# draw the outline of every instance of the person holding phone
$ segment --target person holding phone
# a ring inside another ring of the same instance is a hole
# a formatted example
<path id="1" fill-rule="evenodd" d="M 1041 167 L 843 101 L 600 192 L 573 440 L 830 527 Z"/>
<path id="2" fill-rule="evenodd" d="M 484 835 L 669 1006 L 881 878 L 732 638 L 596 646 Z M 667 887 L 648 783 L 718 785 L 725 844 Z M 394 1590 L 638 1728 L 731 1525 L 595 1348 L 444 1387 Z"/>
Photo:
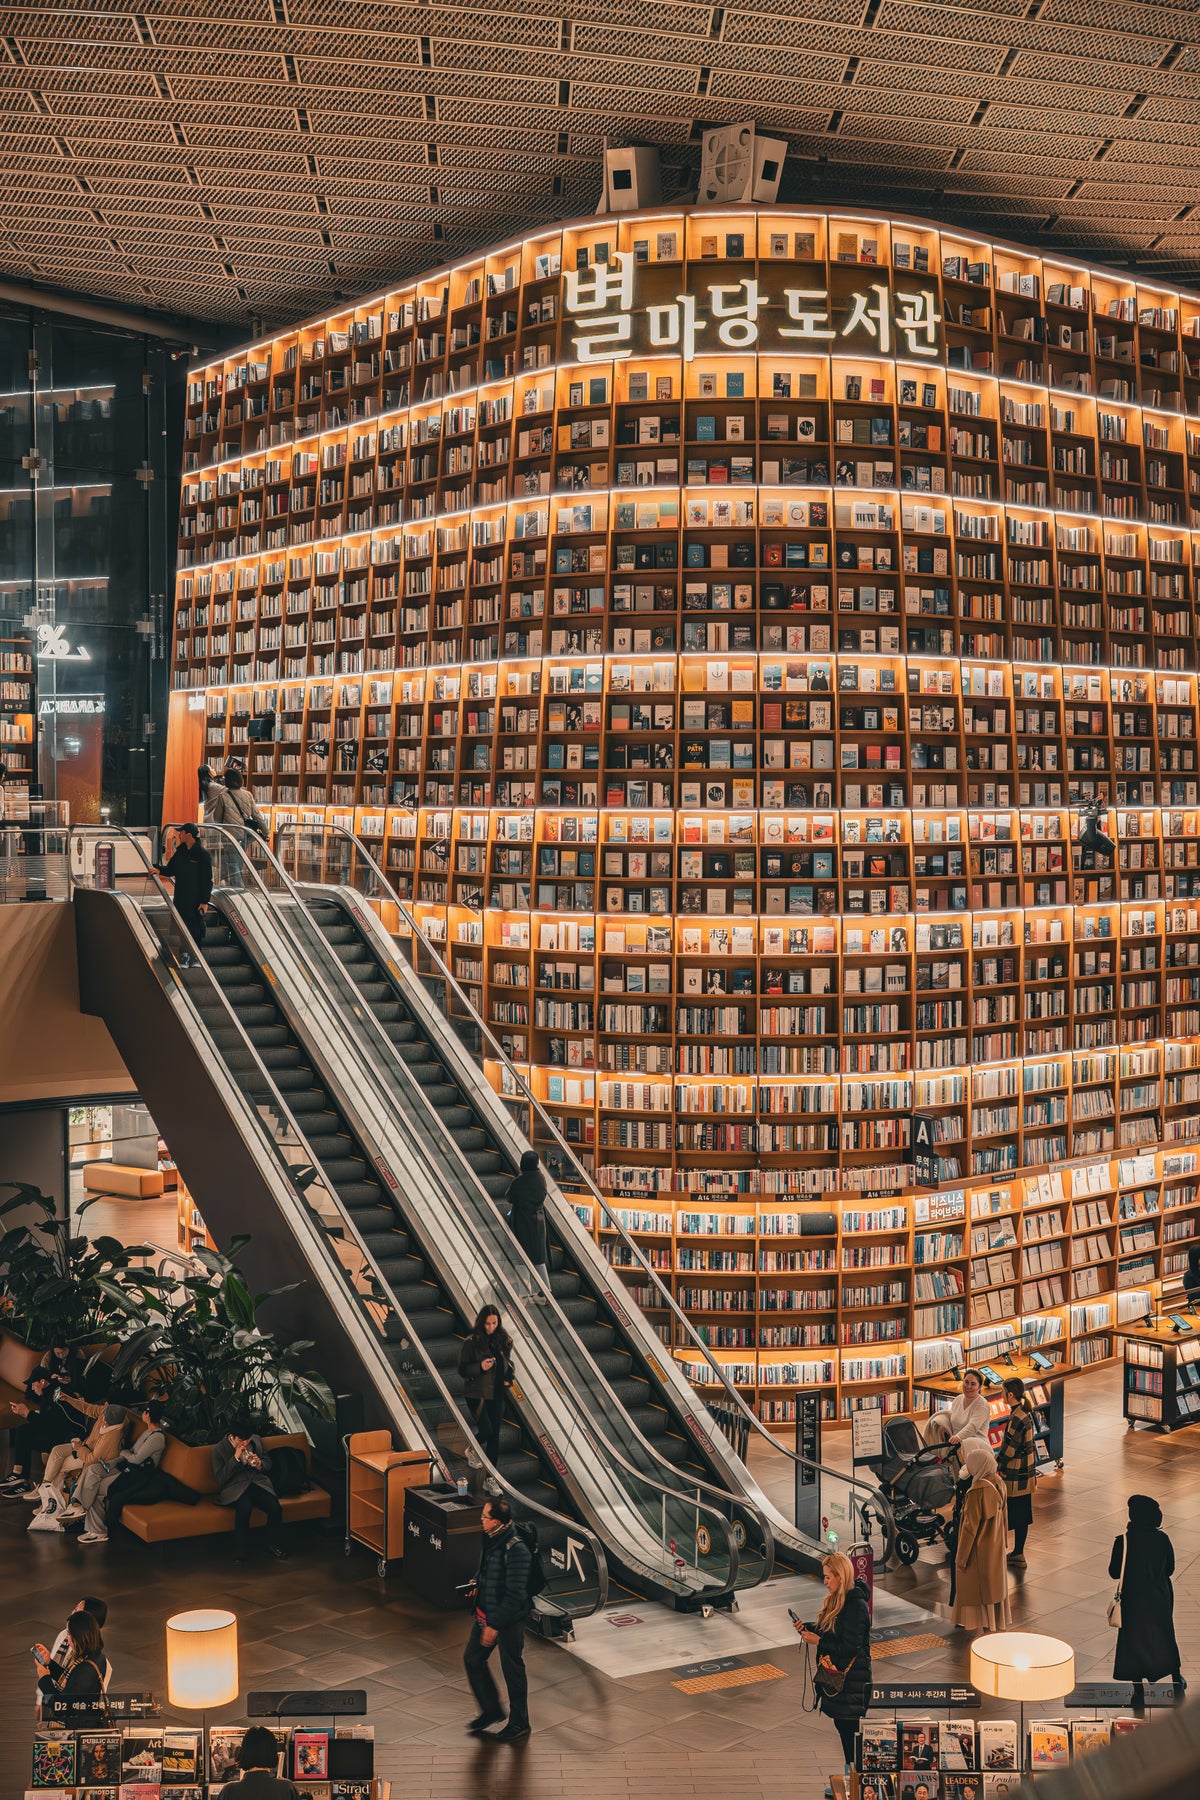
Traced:
<path id="1" fill-rule="evenodd" d="M 499 1454 L 507 1390 L 514 1380 L 512 1339 L 503 1327 L 499 1308 L 488 1303 L 480 1309 L 471 1332 L 463 1344 L 458 1368 L 464 1380 L 464 1393 L 472 1412 L 477 1437 L 485 1454 L 494 1467 Z"/>
<path id="2" fill-rule="evenodd" d="M 66 1629 L 69 1644 L 62 1661 L 56 1661 L 43 1643 L 34 1644 L 32 1651 L 38 1670 L 38 1688 L 42 1697 L 86 1698 L 95 1696 L 98 1713 L 101 1709 L 109 1671 L 100 1628 L 94 1614 L 80 1607 L 68 1617 Z"/>
<path id="3" fill-rule="evenodd" d="M 267 1549 L 277 1560 L 287 1560 L 287 1553 L 278 1539 L 282 1523 L 282 1511 L 269 1475 L 270 1459 L 259 1436 L 244 1422 L 228 1433 L 212 1450 L 213 1473 L 218 1485 L 218 1504 L 235 1508 L 235 1560 L 242 1562 L 248 1559 L 250 1522 L 253 1512 L 259 1509 L 267 1518 Z"/>
<path id="4" fill-rule="evenodd" d="M 793 1617 L 793 1624 L 803 1641 L 817 1650 L 817 1664 L 814 1679 L 820 1710 L 834 1722 L 842 1745 L 846 1774 L 854 1764 L 856 1736 L 870 1701 L 873 1680 L 870 1650 L 870 1608 L 867 1584 L 855 1575 L 853 1565 L 843 1552 L 835 1552 L 823 1558 L 822 1571 L 827 1597 L 814 1623 L 805 1623 Z M 822 1686 L 822 1676 L 841 1675 L 837 1691 Z"/>

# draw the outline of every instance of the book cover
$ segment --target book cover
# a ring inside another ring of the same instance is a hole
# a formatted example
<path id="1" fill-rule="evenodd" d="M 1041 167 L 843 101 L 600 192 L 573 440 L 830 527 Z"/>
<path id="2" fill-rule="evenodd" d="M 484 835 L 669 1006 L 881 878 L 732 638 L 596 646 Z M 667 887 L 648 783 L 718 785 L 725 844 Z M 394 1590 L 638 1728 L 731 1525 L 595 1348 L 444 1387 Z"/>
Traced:
<path id="1" fill-rule="evenodd" d="M 76 1778 L 76 1740 L 73 1734 L 54 1735 L 40 1734 L 34 1737 L 32 1749 L 31 1780 L 33 1788 L 50 1789 L 73 1786 Z"/>
<path id="2" fill-rule="evenodd" d="M 98 1786 L 115 1785 L 120 1780 L 121 1764 L 121 1734 L 117 1731 L 80 1731 L 77 1735 L 77 1763 L 75 1779 L 80 1784 L 90 1784 Z"/>
<path id="3" fill-rule="evenodd" d="M 76 1800 L 119 1800 L 119 1788 L 115 1785 L 81 1787 L 76 1790 Z M 176 1795 L 175 1800 L 191 1800 L 191 1796 L 195 1796 L 195 1800 L 203 1800 L 203 1789 L 196 1788 L 191 1791 L 190 1797 L 186 1792 Z M 44 1795 L 42 1800 L 49 1800 Z"/>
<path id="4" fill-rule="evenodd" d="M 1015 1720 L 982 1720 L 978 1721 L 978 1767 L 984 1771 L 997 1771 L 1016 1770 L 1018 1766 L 1018 1728 Z"/>
<path id="5" fill-rule="evenodd" d="M 1029 1767 L 1032 1771 L 1065 1766 L 1070 1762 L 1068 1726 L 1062 1721 L 1031 1721 L 1029 1727 Z"/>
<path id="6" fill-rule="evenodd" d="M 983 1800 L 999 1800 L 1003 1797 L 1018 1795 L 1022 1785 L 1022 1776 L 1017 1770 L 1003 1773 L 985 1772 L 981 1776 Z"/>
<path id="7" fill-rule="evenodd" d="M 859 1800 L 898 1800 L 896 1786 L 897 1778 L 893 1773 L 873 1772 L 861 1776 L 859 1784 Z"/>
<path id="8" fill-rule="evenodd" d="M 924 1771 L 937 1769 L 939 1728 L 937 1720 L 923 1719 L 902 1721 L 900 1728 L 900 1766 L 902 1770 Z M 857 686 L 856 674 L 855 679 L 850 685 Z"/>
<path id="9" fill-rule="evenodd" d="M 949 1773 L 942 1775 L 941 1800 L 981 1800 L 983 1778 L 976 1771 L 966 1773 Z"/>
<path id="10" fill-rule="evenodd" d="M 137 1781 L 130 1783 L 122 1783 L 118 1791 L 119 1800 L 161 1800 L 162 1790 L 158 1782 L 148 1783 Z"/>
<path id="11" fill-rule="evenodd" d="M 323 1779 L 329 1776 L 329 1731 L 297 1728 L 292 1735 L 292 1774 L 294 1779 Z"/>

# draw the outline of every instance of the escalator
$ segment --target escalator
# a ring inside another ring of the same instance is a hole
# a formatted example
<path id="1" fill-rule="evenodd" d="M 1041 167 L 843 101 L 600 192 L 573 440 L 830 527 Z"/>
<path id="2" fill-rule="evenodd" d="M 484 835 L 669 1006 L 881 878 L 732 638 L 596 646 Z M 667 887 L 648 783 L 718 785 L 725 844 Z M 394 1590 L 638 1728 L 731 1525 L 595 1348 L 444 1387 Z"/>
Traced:
<path id="1" fill-rule="evenodd" d="M 298 892 L 271 892 L 254 884 L 217 891 L 213 901 L 223 921 L 221 941 L 205 953 L 233 1006 L 271 1014 L 271 1029 L 287 1031 L 295 1054 L 304 1047 L 304 1079 L 320 1097 L 314 1136 L 336 1179 L 349 1181 L 345 1204 L 369 1247 L 383 1282 L 418 1280 L 410 1244 L 421 1253 L 427 1287 L 422 1318 L 456 1351 L 474 1313 L 455 1290 L 452 1222 L 468 1243 L 488 1246 L 488 1298 L 499 1305 L 520 1345 L 523 1376 L 509 1411 L 512 1426 L 528 1404 L 530 1387 L 548 1383 L 574 1407 L 574 1429 L 607 1470 L 610 1492 L 595 1511 L 581 1489 L 574 1495 L 585 1517 L 600 1528 L 614 1503 L 641 1524 L 642 1555 L 606 1537 L 613 1565 L 634 1588 L 685 1608 L 727 1603 L 735 1589 L 761 1582 L 773 1568 L 773 1537 L 758 1511 L 714 1487 L 674 1421 L 596 1303 L 574 1285 L 570 1270 L 554 1277 L 554 1308 L 532 1305 L 528 1265 L 497 1211 L 493 1197 L 506 1189 L 513 1172 L 463 1085 L 450 1074 L 406 1002 L 396 996 L 384 972 L 347 960 L 339 920 L 320 907 L 315 915 Z M 349 1115 L 379 1081 L 388 1114 L 370 1144 Z M 403 1141 L 427 1177 L 423 1198 L 413 1183 L 380 1185 L 374 1167 L 388 1175 Z M 435 1192 L 449 1222 L 435 1247 L 430 1241 L 428 1203 Z M 646 1552 L 645 1534 L 652 1508 L 654 1533 L 670 1565 L 666 1577 Z M 727 1586 L 709 1577 L 705 1561 L 720 1563 L 724 1543 L 732 1566 Z M 557 1468 L 564 1447 L 543 1429 L 536 1439 Z M 321 967 L 321 948 L 337 974 Z M 380 1067 L 391 1056 L 399 1068 Z"/>
<path id="2" fill-rule="evenodd" d="M 425 1127 L 447 1137 L 478 1177 L 478 1206 L 492 1212 L 500 1204 L 528 1142 L 501 1095 L 483 1078 L 479 1058 L 491 1053 L 511 1080 L 511 1100 L 527 1099 L 546 1128 L 548 1121 L 408 909 L 401 905 L 369 852 L 358 840 L 338 828 L 289 827 L 282 833 L 277 852 L 301 883 L 311 917 L 352 983 L 359 1004 L 415 1077 L 427 1105 Z M 644 1438 L 686 1483 L 699 1478 L 747 1505 L 747 1516 L 766 1520 L 774 1542 L 770 1559 L 792 1570 L 816 1570 L 825 1546 L 794 1526 L 770 1503 L 604 1257 L 566 1195 L 551 1182 L 547 1208 L 554 1296 Z M 732 1412 L 791 1464 L 789 1487 L 820 1485 L 860 1538 L 879 1532 L 884 1565 L 895 1533 L 886 1497 L 840 1472 L 809 1464 L 778 1445 L 728 1386 Z M 698 1333 L 608 1209 L 563 1140 L 558 1140 L 567 1176 L 595 1200 L 635 1266 L 639 1264 L 679 1328 L 680 1339 L 721 1376 Z M 738 1531 L 748 1580 L 765 1575 L 752 1536 Z"/>
<path id="3" fill-rule="evenodd" d="M 273 1207 L 301 1248 L 318 1300 L 357 1341 L 365 1373 L 409 1442 L 425 1442 L 447 1475 L 466 1474 L 472 1448 L 457 1371 L 459 1350 L 479 1301 L 496 1297 L 507 1314 L 515 1310 L 497 1289 L 486 1234 L 444 1236 L 452 1217 L 405 1133 L 390 1130 L 384 1159 L 371 1135 L 388 1127 L 345 1071 L 336 1024 L 311 973 L 288 966 L 288 934 L 277 939 L 265 971 L 247 948 L 255 932 L 270 934 L 281 904 L 233 886 L 216 894 L 204 959 L 183 967 L 189 940 L 149 869 L 140 894 L 77 892 L 82 1002 L 106 1020 L 143 1094 L 170 1137 L 188 1149 L 178 1159 L 202 1210 L 220 1230 L 238 1230 L 248 1214 Z M 642 1452 L 619 1418 L 593 1427 L 561 1371 L 544 1369 L 532 1355 L 541 1345 L 527 1318 L 517 1343 L 528 1352 L 503 1430 L 495 1476 L 518 1507 L 536 1515 L 553 1580 L 542 1610 L 568 1620 L 603 1603 L 610 1563 L 628 1589 L 687 1608 L 725 1603 L 754 1567 L 741 1568 L 732 1525 L 696 1483 L 664 1481 L 628 1459 Z M 476 1159 L 471 1176 L 494 1180 L 500 1172 L 484 1133 L 455 1110 L 453 1091 L 429 1060 L 422 1089 L 466 1137 L 456 1151 Z M 242 1214 L 231 1225 L 230 1196 L 219 1191 L 224 1165 L 240 1171 Z M 181 1066 L 180 1035 L 193 1065 L 188 1093 L 163 1073 Z M 215 1155 L 218 1104 L 224 1108 L 229 1157 Z M 764 1549 L 760 1567 L 769 1567 L 769 1535 L 752 1527 Z M 197 1096 L 209 1130 L 195 1133 Z"/>

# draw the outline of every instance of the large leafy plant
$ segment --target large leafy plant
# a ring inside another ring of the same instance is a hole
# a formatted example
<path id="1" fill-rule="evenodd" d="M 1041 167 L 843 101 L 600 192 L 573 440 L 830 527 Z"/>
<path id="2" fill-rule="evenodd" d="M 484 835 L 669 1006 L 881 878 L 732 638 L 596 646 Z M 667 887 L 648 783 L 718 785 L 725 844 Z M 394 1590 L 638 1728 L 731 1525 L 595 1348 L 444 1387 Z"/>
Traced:
<path id="1" fill-rule="evenodd" d="M 108 1235 L 92 1240 L 71 1231 L 69 1222 L 59 1215 L 54 1201 L 30 1183 L 10 1182 L 0 1186 L 16 1191 L 0 1205 L 0 1219 L 31 1208 L 43 1217 L 13 1226 L 0 1235 L 0 1321 L 19 1333 L 31 1347 L 110 1343 L 124 1327 L 124 1314 L 119 1285 L 135 1257 L 148 1253 L 145 1246 L 126 1246 Z M 86 1202 L 76 1211 L 77 1218 L 91 1202 Z"/>
<path id="2" fill-rule="evenodd" d="M 299 1408 L 326 1418 L 334 1416 L 333 1394 L 319 1374 L 305 1365 L 313 1340 L 284 1342 L 257 1324 L 258 1308 L 290 1287 L 252 1293 L 235 1260 L 250 1238 L 235 1237 L 227 1255 L 198 1249 L 192 1258 L 201 1268 L 182 1276 L 143 1270 L 126 1271 L 112 1291 L 128 1331 L 113 1363 L 113 1386 L 157 1393 L 168 1400 L 172 1431 L 185 1441 L 201 1445 L 214 1442 L 240 1420 L 247 1419 L 257 1428 L 302 1429 Z"/>

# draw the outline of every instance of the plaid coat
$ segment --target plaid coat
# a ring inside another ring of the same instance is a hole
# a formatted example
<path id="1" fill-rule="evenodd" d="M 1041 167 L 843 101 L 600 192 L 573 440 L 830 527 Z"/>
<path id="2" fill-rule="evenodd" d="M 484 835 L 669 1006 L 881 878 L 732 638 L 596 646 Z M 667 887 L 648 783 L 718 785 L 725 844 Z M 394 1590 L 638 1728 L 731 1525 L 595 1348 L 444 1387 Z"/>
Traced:
<path id="1" fill-rule="evenodd" d="M 1026 1495 L 1033 1491 L 1036 1478 L 1035 1443 L 1035 1418 L 1028 1399 L 1024 1399 L 1013 1407 L 1006 1422 L 1003 1438 L 997 1452 L 997 1466 L 1010 1498 Z"/>

